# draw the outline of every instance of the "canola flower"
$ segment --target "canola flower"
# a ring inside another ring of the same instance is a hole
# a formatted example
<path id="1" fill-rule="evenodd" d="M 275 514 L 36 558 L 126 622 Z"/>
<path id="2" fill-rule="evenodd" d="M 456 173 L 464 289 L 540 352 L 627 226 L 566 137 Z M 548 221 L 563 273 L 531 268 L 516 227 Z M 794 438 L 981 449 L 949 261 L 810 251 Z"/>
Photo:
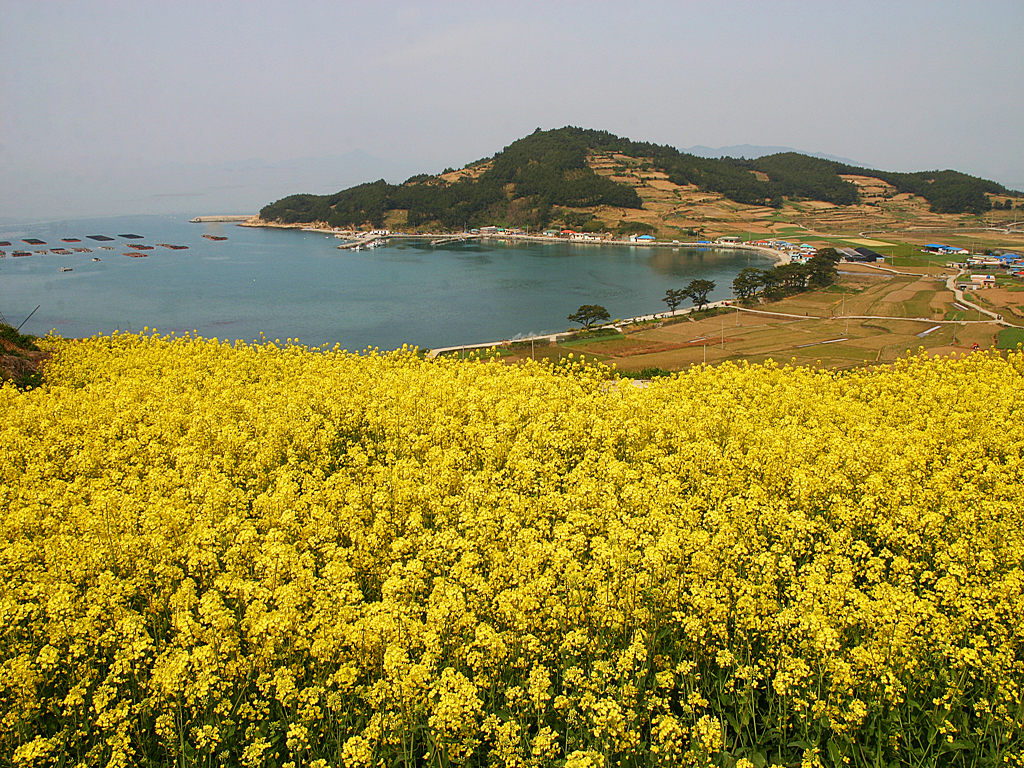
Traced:
<path id="1" fill-rule="evenodd" d="M 1024 664 L 1023 357 L 978 354 L 961 359 L 910 358 L 889 369 L 841 374 L 775 365 L 700 367 L 640 390 L 579 359 L 555 365 L 420 360 L 413 350 L 356 355 L 340 350 L 158 336 L 154 333 L 56 342 L 43 386 L 26 392 L 0 387 L 0 763 L 22 766 L 480 766 L 594 768 L 642 766 L 1022 765 Z"/>

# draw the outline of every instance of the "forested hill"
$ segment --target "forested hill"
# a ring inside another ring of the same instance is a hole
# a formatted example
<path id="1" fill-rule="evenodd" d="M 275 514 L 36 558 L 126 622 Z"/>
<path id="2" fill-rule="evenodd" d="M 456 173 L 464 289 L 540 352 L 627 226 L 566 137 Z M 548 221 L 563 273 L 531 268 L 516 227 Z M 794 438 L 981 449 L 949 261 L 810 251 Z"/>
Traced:
<path id="1" fill-rule="evenodd" d="M 858 203 L 858 189 L 840 174 L 879 177 L 898 191 L 923 196 L 937 213 L 981 213 L 992 207 L 987 194 L 1018 195 L 999 184 L 950 170 L 910 173 L 895 173 L 857 167 L 791 152 L 751 160 L 732 158 L 702 158 L 668 146 L 634 141 L 601 131 L 569 127 L 547 131 L 538 130 L 492 156 L 440 176 L 418 175 L 397 186 L 379 180 L 323 196 L 302 194 L 286 197 L 261 209 L 261 219 L 289 224 L 319 222 L 338 227 L 370 225 L 381 228 L 392 212 L 405 212 L 404 223 L 409 228 L 438 225 L 448 229 L 495 224 L 544 228 L 557 216 L 557 208 L 585 208 L 604 205 L 619 208 L 640 208 L 643 202 L 634 188 L 597 174 L 586 162 L 592 153 L 613 153 L 643 160 L 679 185 L 691 184 L 743 204 L 779 206 L 784 198 L 812 199 L 843 205 Z"/>

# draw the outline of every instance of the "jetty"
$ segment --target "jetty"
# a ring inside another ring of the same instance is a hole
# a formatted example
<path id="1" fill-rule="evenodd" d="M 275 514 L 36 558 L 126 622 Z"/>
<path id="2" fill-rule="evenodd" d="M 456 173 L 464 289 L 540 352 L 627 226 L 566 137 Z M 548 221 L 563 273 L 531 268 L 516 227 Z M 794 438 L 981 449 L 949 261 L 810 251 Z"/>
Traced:
<path id="1" fill-rule="evenodd" d="M 190 220 L 191 223 L 229 222 L 238 222 L 247 221 L 255 216 L 255 214 L 249 214 L 245 215 L 220 215 L 198 216 Z"/>
<path id="2" fill-rule="evenodd" d="M 337 246 L 341 250 L 360 250 L 364 248 L 371 248 L 386 243 L 386 238 L 378 234 L 369 233 Z M 338 234 L 334 236 L 341 238 Z"/>
<path id="3" fill-rule="evenodd" d="M 463 233 L 458 235 L 443 236 L 430 241 L 430 245 L 434 247 L 458 242 L 463 242 L 472 239 L 477 239 L 482 236 L 478 234 Z"/>

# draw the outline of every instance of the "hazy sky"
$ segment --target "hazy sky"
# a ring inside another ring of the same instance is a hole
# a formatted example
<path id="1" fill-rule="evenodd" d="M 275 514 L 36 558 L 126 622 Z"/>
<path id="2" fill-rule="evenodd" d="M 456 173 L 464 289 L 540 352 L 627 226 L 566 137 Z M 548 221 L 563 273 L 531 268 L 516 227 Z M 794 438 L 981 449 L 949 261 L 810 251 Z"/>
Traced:
<path id="1" fill-rule="evenodd" d="M 106 1 L 0 0 L 0 222 L 12 218 L 175 211 L 202 213 L 249 212 L 288 192 L 325 191 L 386 174 L 435 172 L 492 154 L 535 129 L 577 125 L 674 146 L 778 145 L 848 157 L 877 168 L 905 171 L 948 167 L 1024 188 L 1024 0 L 842 2 L 734 0 L 623 3 L 579 0 L 438 2 L 263 0 Z M 390 163 L 385 170 L 360 166 L 371 178 L 347 178 L 343 168 L 357 150 Z M 302 158 L 324 158 L 323 162 L 287 163 Z"/>

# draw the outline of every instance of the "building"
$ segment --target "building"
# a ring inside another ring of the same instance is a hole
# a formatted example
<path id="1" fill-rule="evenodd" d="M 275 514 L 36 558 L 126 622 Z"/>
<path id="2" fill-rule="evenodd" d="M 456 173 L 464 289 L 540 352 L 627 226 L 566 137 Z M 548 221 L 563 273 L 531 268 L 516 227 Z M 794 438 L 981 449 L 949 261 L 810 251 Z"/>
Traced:
<path id="1" fill-rule="evenodd" d="M 885 256 L 871 249 L 864 247 L 858 247 L 853 249 L 864 258 L 861 260 L 866 261 L 885 262 Z"/>
<path id="2" fill-rule="evenodd" d="M 928 244 L 922 249 L 924 252 L 931 253 L 948 255 L 955 254 L 967 254 L 969 253 L 968 249 L 940 244 Z"/>

